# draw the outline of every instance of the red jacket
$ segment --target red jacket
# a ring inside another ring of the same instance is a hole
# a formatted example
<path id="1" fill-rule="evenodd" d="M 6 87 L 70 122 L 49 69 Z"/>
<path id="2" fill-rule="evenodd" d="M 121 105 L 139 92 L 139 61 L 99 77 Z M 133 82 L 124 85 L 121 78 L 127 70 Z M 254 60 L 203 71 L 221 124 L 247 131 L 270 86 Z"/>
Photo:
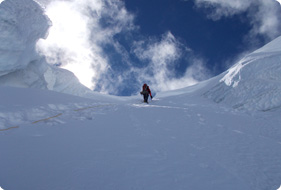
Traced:
<path id="1" fill-rule="evenodd" d="M 151 92 L 148 85 L 146 84 L 144 84 L 143 87 L 143 91 L 147 91 L 148 92 L 150 96 L 152 96 L 151 93 Z"/>

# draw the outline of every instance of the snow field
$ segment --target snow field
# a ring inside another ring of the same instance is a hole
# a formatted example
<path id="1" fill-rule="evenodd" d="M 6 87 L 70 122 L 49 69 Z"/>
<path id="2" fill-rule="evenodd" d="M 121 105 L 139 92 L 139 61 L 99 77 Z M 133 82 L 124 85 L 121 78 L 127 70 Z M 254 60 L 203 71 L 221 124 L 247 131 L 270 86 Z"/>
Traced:
<path id="1" fill-rule="evenodd" d="M 34 111 L 29 118 L 42 117 L 47 117 L 62 113 L 59 117 L 32 124 L 30 119 L 18 128 L 0 132 L 0 146 L 1 152 L 0 165 L 2 172 L 0 173 L 1 185 L 4 189 L 96 189 L 112 190 L 117 189 L 145 189 L 149 190 L 192 189 L 242 190 L 261 189 L 277 189 L 281 183 L 281 135 L 279 111 L 261 112 L 242 112 L 212 102 L 193 93 L 175 95 L 166 97 L 160 94 L 148 104 L 141 103 L 141 97 L 133 97 L 123 101 L 116 100 L 109 102 L 79 98 L 51 92 L 44 92 L 45 96 L 42 102 L 38 100 L 37 105 L 43 105 L 37 116 L 35 111 L 38 107 L 34 104 Z M 25 93 L 35 93 L 35 98 L 41 91 L 29 92 Z"/>

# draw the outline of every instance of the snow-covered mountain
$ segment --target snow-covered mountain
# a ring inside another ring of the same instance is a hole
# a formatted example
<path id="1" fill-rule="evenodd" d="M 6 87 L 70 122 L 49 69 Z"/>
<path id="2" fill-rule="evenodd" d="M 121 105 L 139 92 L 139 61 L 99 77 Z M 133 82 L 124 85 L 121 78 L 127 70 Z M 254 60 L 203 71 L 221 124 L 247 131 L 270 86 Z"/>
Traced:
<path id="1" fill-rule="evenodd" d="M 42 56 L 38 55 L 35 49 L 35 42 L 46 35 L 50 23 L 37 3 L 30 0 L 6 0 L 0 4 L 0 142 L 0 189 L 9 190 L 69 190 L 73 189 L 98 190 L 207 190 L 277 190 L 281 183 L 281 93 L 280 89 L 281 49 L 281 37 L 247 56 L 227 71 L 218 76 L 193 86 L 178 90 L 158 93 L 156 97 L 147 104 L 142 103 L 141 96 L 123 97 L 107 96 L 91 92 L 80 84 L 70 72 L 48 65 Z"/>

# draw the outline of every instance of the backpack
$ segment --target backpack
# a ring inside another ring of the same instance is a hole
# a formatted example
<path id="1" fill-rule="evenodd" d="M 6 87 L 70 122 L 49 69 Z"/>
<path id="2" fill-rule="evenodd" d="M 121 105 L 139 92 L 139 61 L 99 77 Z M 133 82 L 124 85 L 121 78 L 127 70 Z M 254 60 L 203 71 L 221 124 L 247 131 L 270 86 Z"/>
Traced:
<path id="1" fill-rule="evenodd" d="M 143 94 L 149 94 L 149 86 L 146 85 L 148 84 L 144 84 L 143 87 L 143 89 L 141 93 L 141 94 L 145 95 Z"/>
<path id="2" fill-rule="evenodd" d="M 148 91 L 148 87 L 147 84 L 144 84 L 143 87 L 143 91 Z"/>

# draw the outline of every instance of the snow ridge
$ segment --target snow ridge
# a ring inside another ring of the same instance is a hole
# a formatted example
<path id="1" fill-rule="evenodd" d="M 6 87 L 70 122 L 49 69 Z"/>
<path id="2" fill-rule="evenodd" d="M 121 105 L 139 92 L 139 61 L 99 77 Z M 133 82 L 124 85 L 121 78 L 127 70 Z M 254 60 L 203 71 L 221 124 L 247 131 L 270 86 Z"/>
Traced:
<path id="1" fill-rule="evenodd" d="M 267 45 L 247 56 L 224 73 L 217 77 L 215 80 L 219 79 L 219 82 L 214 84 L 208 91 L 204 93 L 205 97 L 209 98 L 218 103 L 224 103 L 236 109 L 267 111 L 281 108 L 281 42 L 281 36 Z"/>

